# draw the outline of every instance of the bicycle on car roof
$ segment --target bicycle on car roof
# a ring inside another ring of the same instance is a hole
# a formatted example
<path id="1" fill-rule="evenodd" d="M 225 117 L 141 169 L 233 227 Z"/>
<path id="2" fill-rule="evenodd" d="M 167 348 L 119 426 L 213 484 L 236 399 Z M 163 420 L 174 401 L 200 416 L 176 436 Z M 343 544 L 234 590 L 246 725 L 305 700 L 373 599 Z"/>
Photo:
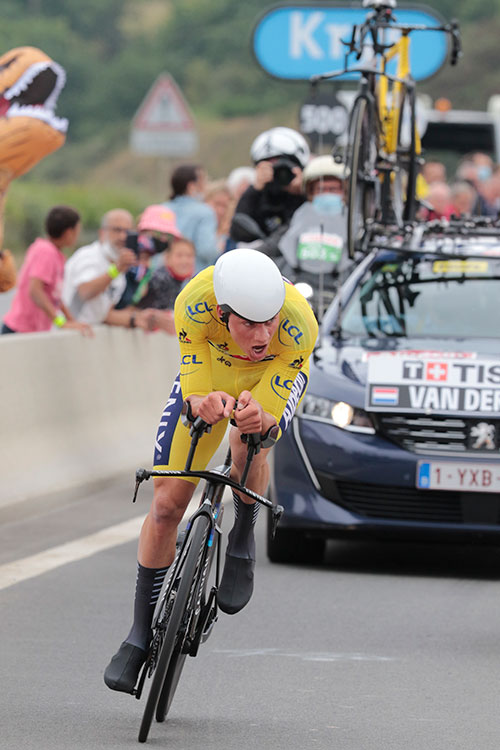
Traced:
<path id="1" fill-rule="evenodd" d="M 417 178 L 421 153 L 421 144 L 416 121 L 416 86 L 411 74 L 410 49 L 410 36 L 413 32 L 432 31 L 448 34 L 451 40 L 450 62 L 454 66 L 461 55 L 460 30 L 456 20 L 441 25 L 407 24 L 399 23 L 393 12 L 396 7 L 396 0 L 366 0 L 363 4 L 369 11 L 364 22 L 353 26 L 350 41 L 341 40 L 346 47 L 344 70 L 314 76 L 311 80 L 314 86 L 322 80 L 332 80 L 359 73 L 359 83 L 349 120 L 346 166 L 350 172 L 347 239 L 349 255 L 352 259 L 362 240 L 367 221 L 374 220 L 383 224 L 400 226 L 415 219 L 417 204 Z M 370 62 L 362 65 L 348 65 L 349 56 L 354 53 L 357 61 L 371 50 L 372 54 Z M 399 32 L 397 41 L 390 41 L 389 36 Z M 388 70 L 391 62 L 395 67 L 395 75 Z"/>

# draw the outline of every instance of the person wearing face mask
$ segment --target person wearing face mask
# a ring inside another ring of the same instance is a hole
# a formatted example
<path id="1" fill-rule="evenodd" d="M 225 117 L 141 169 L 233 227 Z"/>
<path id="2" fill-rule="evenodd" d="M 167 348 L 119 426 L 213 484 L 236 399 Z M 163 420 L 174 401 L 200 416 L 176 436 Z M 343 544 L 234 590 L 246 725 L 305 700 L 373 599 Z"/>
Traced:
<path id="1" fill-rule="evenodd" d="M 344 164 L 336 162 L 332 155 L 323 155 L 314 158 L 307 164 L 303 174 L 303 187 L 307 200 L 294 214 L 288 230 L 280 240 L 279 248 L 287 263 L 292 269 L 316 274 L 337 271 L 341 272 L 349 264 L 344 251 L 347 233 L 347 220 L 345 210 L 346 181 L 349 176 L 349 170 Z"/>
<path id="2" fill-rule="evenodd" d="M 91 244 L 79 248 L 65 264 L 62 300 L 74 318 L 79 321 L 92 325 L 102 323 L 119 326 L 148 328 L 147 316 L 143 313 L 139 315 L 126 309 L 119 310 L 114 309 L 126 287 L 126 271 L 137 263 L 137 255 L 126 247 L 127 236 L 134 227 L 132 215 L 127 211 L 119 208 L 110 210 L 103 216 L 97 240 Z"/>

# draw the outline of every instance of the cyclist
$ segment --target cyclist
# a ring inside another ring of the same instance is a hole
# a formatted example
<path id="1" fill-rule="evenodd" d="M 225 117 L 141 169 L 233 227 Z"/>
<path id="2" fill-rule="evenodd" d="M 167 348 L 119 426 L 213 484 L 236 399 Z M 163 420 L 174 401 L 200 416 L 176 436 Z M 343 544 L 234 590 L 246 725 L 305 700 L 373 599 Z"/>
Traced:
<path id="1" fill-rule="evenodd" d="M 232 415 L 236 426 L 231 427 L 229 438 L 233 459 L 232 476 L 238 481 L 245 465 L 246 448 L 239 436 L 245 433 L 265 433 L 273 426 L 278 426 L 278 437 L 286 430 L 308 383 L 308 361 L 317 337 L 317 323 L 306 301 L 294 286 L 284 280 L 274 262 L 264 254 L 250 248 L 238 248 L 221 256 L 215 265 L 205 269 L 187 284 L 177 298 L 175 306 L 175 322 L 180 346 L 181 368 L 160 421 L 154 449 L 154 469 L 183 469 L 190 444 L 189 432 L 180 420 L 183 400 L 189 400 L 192 412 L 213 426 L 210 433 L 202 435 L 192 466 L 193 470 L 203 470 L 224 436 L 228 420 Z M 153 502 L 140 534 L 133 625 L 128 635 L 106 669 L 103 679 L 111 689 L 132 693 L 148 649 L 153 611 L 167 570 L 175 555 L 177 527 L 195 490 L 195 478 L 155 478 Z M 244 607 L 252 596 L 255 561 L 254 526 L 259 505 L 234 492 L 235 522 L 229 535 L 224 570 L 218 594 L 218 604 L 222 611 L 233 615 Z M 269 482 L 268 448 L 263 447 L 254 459 L 246 484 L 260 494 L 264 493 Z"/>

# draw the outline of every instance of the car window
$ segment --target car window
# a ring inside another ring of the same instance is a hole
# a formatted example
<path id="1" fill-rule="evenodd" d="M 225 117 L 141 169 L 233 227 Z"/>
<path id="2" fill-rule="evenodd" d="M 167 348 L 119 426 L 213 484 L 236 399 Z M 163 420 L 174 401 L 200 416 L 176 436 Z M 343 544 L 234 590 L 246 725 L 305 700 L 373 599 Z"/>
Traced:
<path id="1" fill-rule="evenodd" d="M 416 258 L 402 259 L 396 262 L 376 261 L 361 280 L 345 309 L 342 318 L 342 331 L 347 334 L 377 337 L 399 336 L 412 337 L 498 337 L 498 325 L 500 298 L 500 260 L 489 258 L 441 259 L 420 257 Z"/>

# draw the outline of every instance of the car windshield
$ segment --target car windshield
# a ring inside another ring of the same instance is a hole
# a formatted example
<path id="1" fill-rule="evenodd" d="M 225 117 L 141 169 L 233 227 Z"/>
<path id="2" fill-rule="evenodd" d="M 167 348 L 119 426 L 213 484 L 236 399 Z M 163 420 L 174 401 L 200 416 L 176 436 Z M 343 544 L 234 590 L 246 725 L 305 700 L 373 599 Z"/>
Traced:
<path id="1" fill-rule="evenodd" d="M 420 256 L 390 262 L 379 260 L 372 264 L 360 282 L 343 312 L 342 319 L 342 332 L 348 334 L 379 338 L 399 336 L 406 337 L 453 338 L 476 337 L 498 337 L 498 327 L 500 296 L 500 260 L 495 258 L 438 259 Z"/>

